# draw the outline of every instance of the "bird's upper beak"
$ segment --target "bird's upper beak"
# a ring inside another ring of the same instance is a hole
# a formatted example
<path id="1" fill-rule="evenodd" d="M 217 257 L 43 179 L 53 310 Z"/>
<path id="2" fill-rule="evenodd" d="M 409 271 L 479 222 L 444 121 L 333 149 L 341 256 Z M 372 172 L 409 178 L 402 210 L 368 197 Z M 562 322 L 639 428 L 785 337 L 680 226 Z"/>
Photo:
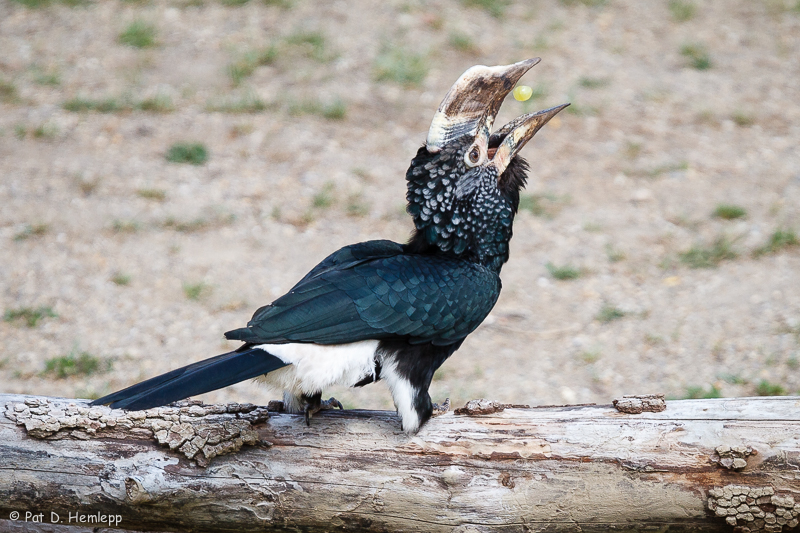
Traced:
<path id="1" fill-rule="evenodd" d="M 433 118 L 426 142 L 427 150 L 432 153 L 438 152 L 451 141 L 465 135 L 473 136 L 476 143 L 491 156 L 487 163 L 496 166 L 499 176 L 518 152 L 535 134 L 535 133 L 569 103 L 546 110 L 520 116 L 493 134 L 491 130 L 498 111 L 504 100 L 524 74 L 539 62 L 540 58 L 533 58 L 509 65 L 490 67 L 480 65 L 471 67 L 455 82 L 446 95 Z M 495 151 L 488 149 L 490 135 L 502 139 Z"/>

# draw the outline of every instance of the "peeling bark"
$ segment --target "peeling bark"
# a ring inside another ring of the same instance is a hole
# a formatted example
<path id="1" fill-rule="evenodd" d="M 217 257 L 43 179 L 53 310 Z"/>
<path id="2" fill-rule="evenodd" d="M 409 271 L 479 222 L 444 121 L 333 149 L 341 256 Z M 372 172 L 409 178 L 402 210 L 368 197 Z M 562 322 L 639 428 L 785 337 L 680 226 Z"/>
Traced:
<path id="1" fill-rule="evenodd" d="M 65 525 L 67 513 L 118 515 L 122 518 L 115 526 L 129 530 L 191 532 L 308 531 L 426 531 L 444 532 L 605 531 L 612 529 L 677 528 L 705 531 L 785 531 L 798 524 L 800 492 L 800 401 L 796 398 L 755 398 L 670 401 L 663 412 L 622 413 L 610 405 L 522 408 L 487 402 L 431 420 L 415 437 L 402 434 L 395 413 L 362 411 L 326 412 L 315 417 L 307 428 L 301 416 L 272 413 L 250 406 L 204 406 L 192 404 L 137 413 L 87 407 L 84 401 L 0 395 L 0 531 L 6 525 L 11 512 L 29 513 L 58 513 Z M 203 450 L 211 435 L 228 437 L 213 444 L 234 443 L 219 450 L 232 453 L 208 458 Z M 45 526 L 28 523 L 24 531 L 48 531 Z"/>

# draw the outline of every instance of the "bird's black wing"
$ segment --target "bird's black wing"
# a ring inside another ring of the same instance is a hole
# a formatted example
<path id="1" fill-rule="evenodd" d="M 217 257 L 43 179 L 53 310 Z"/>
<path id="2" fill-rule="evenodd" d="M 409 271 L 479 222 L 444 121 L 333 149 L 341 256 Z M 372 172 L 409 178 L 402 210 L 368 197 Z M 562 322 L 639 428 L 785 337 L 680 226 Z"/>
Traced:
<path id="1" fill-rule="evenodd" d="M 388 240 L 373 240 L 346 246 L 333 253 L 327 257 L 310 271 L 296 286 L 290 290 L 293 290 L 305 282 L 325 272 L 337 269 L 345 269 L 356 265 L 365 261 L 402 254 L 404 250 L 402 245 Z"/>
<path id="2" fill-rule="evenodd" d="M 258 310 L 246 327 L 226 333 L 226 338 L 255 344 L 266 343 L 307 342 L 322 344 L 341 344 L 370 339 L 407 338 L 412 343 L 452 344 L 463 339 L 481 323 L 495 304 L 500 292 L 500 280 L 496 273 L 476 263 L 443 257 L 402 253 L 402 246 L 388 241 L 372 241 L 340 250 L 319 264 L 288 293 L 271 304 Z"/>

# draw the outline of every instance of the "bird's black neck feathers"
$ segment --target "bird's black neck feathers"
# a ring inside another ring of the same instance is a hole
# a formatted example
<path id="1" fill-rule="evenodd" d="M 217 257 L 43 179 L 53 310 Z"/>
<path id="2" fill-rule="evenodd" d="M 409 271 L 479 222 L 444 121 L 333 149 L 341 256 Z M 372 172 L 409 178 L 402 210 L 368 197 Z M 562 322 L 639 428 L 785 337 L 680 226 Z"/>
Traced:
<path id="1" fill-rule="evenodd" d="M 498 181 L 494 167 L 479 166 L 469 169 L 464 162 L 464 151 L 471 146 L 472 140 L 465 137 L 450 144 L 437 153 L 430 153 L 425 146 L 421 147 L 407 171 L 407 211 L 414 218 L 415 230 L 406 248 L 409 253 L 433 253 L 451 255 L 484 265 L 499 273 L 502 266 L 508 259 L 513 220 L 518 208 L 521 188 L 526 184 L 528 164 L 519 157 L 514 157 Z M 494 135 L 489 141 L 489 149 L 496 148 L 503 138 Z"/>

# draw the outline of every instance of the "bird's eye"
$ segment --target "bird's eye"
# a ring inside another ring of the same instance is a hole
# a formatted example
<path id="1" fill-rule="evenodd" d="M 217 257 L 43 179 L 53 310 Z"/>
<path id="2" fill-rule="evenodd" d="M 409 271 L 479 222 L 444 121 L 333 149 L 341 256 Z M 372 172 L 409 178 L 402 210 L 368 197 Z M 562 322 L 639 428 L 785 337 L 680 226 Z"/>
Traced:
<path id="1" fill-rule="evenodd" d="M 481 158 L 481 154 L 479 146 L 473 146 L 468 153 L 466 157 L 466 163 L 471 167 L 475 165 L 479 162 Z"/>

